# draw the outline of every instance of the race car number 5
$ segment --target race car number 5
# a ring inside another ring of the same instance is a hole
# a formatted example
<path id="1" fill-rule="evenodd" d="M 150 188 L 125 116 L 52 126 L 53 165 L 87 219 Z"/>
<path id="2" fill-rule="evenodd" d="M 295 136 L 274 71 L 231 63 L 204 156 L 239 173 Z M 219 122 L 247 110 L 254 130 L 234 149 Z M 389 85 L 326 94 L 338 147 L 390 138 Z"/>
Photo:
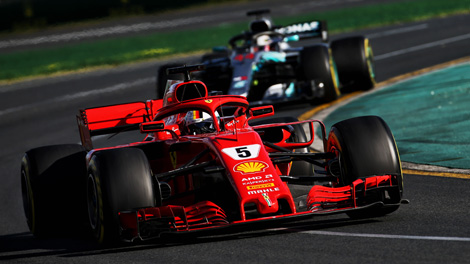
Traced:
<path id="1" fill-rule="evenodd" d="M 238 154 L 238 157 L 242 158 L 246 158 L 251 157 L 251 154 L 249 150 L 247 150 L 247 147 L 240 147 L 235 149 Z"/>
<path id="2" fill-rule="evenodd" d="M 258 144 L 252 144 L 254 145 L 249 145 L 236 147 L 226 148 L 222 149 L 222 152 L 226 154 L 231 158 L 235 160 L 241 160 L 253 158 L 257 158 L 259 154 L 259 151 L 261 146 Z"/>

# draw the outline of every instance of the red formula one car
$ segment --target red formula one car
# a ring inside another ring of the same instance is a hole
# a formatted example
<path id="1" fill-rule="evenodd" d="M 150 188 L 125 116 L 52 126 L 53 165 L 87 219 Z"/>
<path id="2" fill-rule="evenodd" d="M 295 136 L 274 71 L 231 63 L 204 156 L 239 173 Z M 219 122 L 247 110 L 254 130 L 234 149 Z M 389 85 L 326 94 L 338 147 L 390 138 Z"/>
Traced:
<path id="1" fill-rule="evenodd" d="M 327 138 L 325 126 L 316 120 L 297 121 L 286 118 L 260 119 L 274 115 L 273 106 L 250 107 L 245 97 L 234 95 L 209 95 L 204 83 L 189 79 L 189 72 L 199 69 L 198 65 L 169 69 L 171 73 L 184 72 L 187 77 L 185 81 L 169 82 L 163 99 L 99 107 L 80 110 L 78 122 L 82 145 L 55 145 L 28 150 L 22 160 L 21 179 L 25 213 L 30 231 L 38 237 L 70 230 L 90 229 L 99 242 L 146 240 L 168 233 L 183 233 L 239 227 L 244 228 L 256 223 L 293 221 L 317 215 L 345 213 L 354 218 L 383 216 L 394 211 L 406 200 L 402 200 L 403 185 L 400 159 L 392 133 L 384 121 L 376 116 L 357 117 L 334 124 Z M 145 135 L 143 140 L 133 143 L 95 149 L 91 137 L 136 130 Z M 308 148 L 314 140 L 314 123 L 320 123 L 324 152 L 309 152 Z"/>

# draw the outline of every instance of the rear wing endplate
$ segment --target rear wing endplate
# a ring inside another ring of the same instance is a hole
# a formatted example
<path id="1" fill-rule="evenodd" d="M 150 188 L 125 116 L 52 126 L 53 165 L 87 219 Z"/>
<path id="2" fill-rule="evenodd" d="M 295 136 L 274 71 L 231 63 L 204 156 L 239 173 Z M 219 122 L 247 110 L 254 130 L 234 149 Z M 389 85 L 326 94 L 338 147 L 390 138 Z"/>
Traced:
<path id="1" fill-rule="evenodd" d="M 124 131 L 139 130 L 139 125 L 144 122 L 152 121 L 156 113 L 162 106 L 162 100 L 149 100 L 146 102 L 136 102 L 106 106 L 83 109 L 79 110 L 79 114 L 77 116 L 77 122 L 80 134 L 82 145 L 88 150 L 94 149 L 91 138 L 94 136 L 116 133 Z"/>

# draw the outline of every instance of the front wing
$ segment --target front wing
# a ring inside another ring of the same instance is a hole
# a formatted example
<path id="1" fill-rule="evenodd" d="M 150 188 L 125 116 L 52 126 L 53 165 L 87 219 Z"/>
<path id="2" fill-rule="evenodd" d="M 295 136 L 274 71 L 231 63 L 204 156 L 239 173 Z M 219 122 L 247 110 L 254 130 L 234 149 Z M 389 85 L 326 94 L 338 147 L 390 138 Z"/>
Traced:
<path id="1" fill-rule="evenodd" d="M 377 209 L 398 206 L 402 203 L 407 203 L 407 200 L 393 201 L 387 201 L 385 196 L 376 194 L 388 190 L 397 190 L 397 175 L 386 175 L 382 176 L 375 176 L 357 180 L 348 186 L 336 188 L 321 186 L 313 186 L 307 198 L 308 211 L 262 217 L 240 221 L 229 222 L 222 208 L 209 201 L 205 201 L 189 206 L 183 206 L 171 205 L 120 212 L 119 216 L 121 229 L 121 240 L 130 242 L 136 240 L 147 240 L 159 237 L 163 234 L 171 233 L 175 234 L 209 232 L 223 232 L 231 230 L 248 230 L 252 228 L 266 228 L 267 224 L 275 225 L 280 223 L 304 220 L 315 216 L 336 214 L 373 208 Z"/>

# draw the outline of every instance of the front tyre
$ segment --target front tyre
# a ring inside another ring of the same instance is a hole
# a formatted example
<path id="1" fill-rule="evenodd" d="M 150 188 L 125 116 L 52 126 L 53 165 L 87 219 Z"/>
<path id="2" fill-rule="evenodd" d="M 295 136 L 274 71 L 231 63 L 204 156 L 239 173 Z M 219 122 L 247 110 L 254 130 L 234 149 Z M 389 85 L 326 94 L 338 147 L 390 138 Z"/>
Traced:
<path id="1" fill-rule="evenodd" d="M 345 186 L 350 184 L 357 179 L 362 179 L 373 176 L 386 175 L 394 175 L 396 178 L 397 188 L 389 192 L 385 203 L 394 204 L 400 203 L 403 191 L 403 182 L 401 164 L 396 144 L 393 136 L 388 126 L 382 118 L 375 116 L 363 116 L 342 121 L 333 125 L 328 138 L 327 148 L 329 152 L 339 152 L 340 172 L 340 185 Z M 351 217 L 358 218 L 380 216 L 390 213 L 398 209 L 398 206 L 389 206 L 381 208 L 375 208 L 359 211 L 353 211 L 347 214 Z"/>
<path id="2" fill-rule="evenodd" d="M 156 205 L 156 197 L 160 195 L 158 183 L 154 189 L 151 170 L 147 158 L 142 150 L 135 148 L 123 148 L 106 150 L 95 153 L 90 162 L 88 171 L 87 188 L 87 203 L 90 227 L 96 240 L 100 244 L 110 244 L 118 242 L 121 234 L 118 212 L 122 211 L 131 210 L 139 208 L 152 207 Z M 157 197 L 160 201 L 162 197 Z"/>
<path id="3" fill-rule="evenodd" d="M 364 90 L 371 90 L 375 85 L 375 71 L 373 51 L 368 39 L 362 36 L 356 36 L 352 37 L 349 37 L 336 40 L 331 43 L 331 48 L 334 59 L 336 63 L 339 79 L 345 91 Z"/>

